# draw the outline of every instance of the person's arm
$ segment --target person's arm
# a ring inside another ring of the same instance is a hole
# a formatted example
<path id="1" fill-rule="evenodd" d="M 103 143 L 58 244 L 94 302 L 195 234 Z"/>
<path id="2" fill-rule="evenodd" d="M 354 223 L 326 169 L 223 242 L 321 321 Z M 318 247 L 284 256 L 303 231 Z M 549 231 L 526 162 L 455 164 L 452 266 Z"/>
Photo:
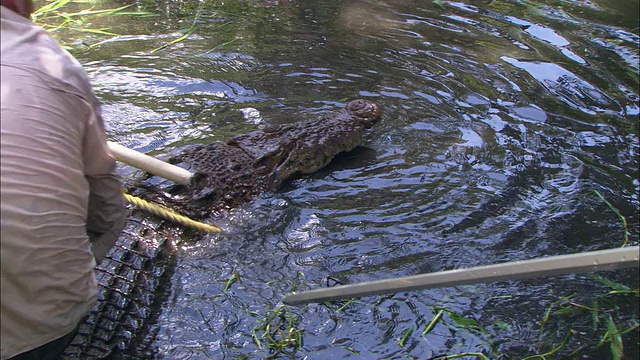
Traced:
<path id="1" fill-rule="evenodd" d="M 87 231 L 96 263 L 100 263 L 114 245 L 126 222 L 128 213 L 125 208 L 125 202 L 121 192 L 121 185 L 114 172 L 115 161 L 107 146 L 104 125 L 97 103 L 92 105 L 86 126 L 85 139 L 83 152 L 85 172 L 85 176 L 89 184 L 90 191 L 87 221 Z"/>

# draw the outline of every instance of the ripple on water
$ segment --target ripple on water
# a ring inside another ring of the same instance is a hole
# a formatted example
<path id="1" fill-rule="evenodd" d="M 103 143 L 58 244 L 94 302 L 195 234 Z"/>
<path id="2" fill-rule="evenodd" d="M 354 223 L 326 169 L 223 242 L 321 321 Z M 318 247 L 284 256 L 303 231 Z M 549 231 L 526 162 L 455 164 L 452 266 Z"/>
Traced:
<path id="1" fill-rule="evenodd" d="M 504 56 L 500 59 L 518 68 L 524 70 L 537 80 L 552 94 L 568 105 L 588 114 L 604 113 L 616 115 L 617 114 L 622 115 L 622 110 L 619 104 L 610 97 L 594 86 L 559 65 L 552 63 L 518 60 Z"/>
<path id="2" fill-rule="evenodd" d="M 436 6 L 404 1 L 309 1 L 250 7 L 223 27 L 207 28 L 208 21 L 199 22 L 196 34 L 154 56 L 110 42 L 99 46 L 111 59 L 90 64 L 90 75 L 103 102 L 110 135 L 134 149 L 157 152 L 204 141 L 223 140 L 266 124 L 285 123 L 333 111 L 354 97 L 370 98 L 382 104 L 384 115 L 359 148 L 317 173 L 304 176 L 238 209 L 213 216 L 226 230 L 224 234 L 182 240 L 171 296 L 160 317 L 159 358 L 251 358 L 268 356 L 268 350 L 257 348 L 252 331 L 289 290 L 332 286 L 333 279 L 349 283 L 616 246 L 623 235 L 619 219 L 592 191 L 599 190 L 637 229 L 638 167 L 637 104 L 637 79 L 630 75 L 637 69 L 637 34 L 580 11 L 603 11 L 588 1 L 561 1 L 562 7 L 538 6 L 529 2 L 437 2 Z M 609 291 L 584 277 L 572 277 L 454 287 L 364 298 L 341 309 L 344 303 L 291 308 L 300 317 L 305 341 L 294 357 L 325 358 L 420 358 L 473 350 L 491 354 L 496 348 L 512 358 L 522 358 L 560 343 L 553 334 L 567 328 L 555 323 L 541 336 L 539 322 L 558 297 L 576 292 L 588 307 L 593 294 Z M 448 312 L 427 337 L 419 336 L 440 306 L 480 323 L 489 334 L 462 328 Z M 575 342 L 594 341 L 590 314 L 584 333 L 574 333 Z M 397 342 L 410 327 L 414 329 L 402 348 Z M 174 37 L 153 38 L 153 48 Z M 637 323 L 637 309 L 622 315 Z M 223 290 L 236 271 L 240 279 Z"/>

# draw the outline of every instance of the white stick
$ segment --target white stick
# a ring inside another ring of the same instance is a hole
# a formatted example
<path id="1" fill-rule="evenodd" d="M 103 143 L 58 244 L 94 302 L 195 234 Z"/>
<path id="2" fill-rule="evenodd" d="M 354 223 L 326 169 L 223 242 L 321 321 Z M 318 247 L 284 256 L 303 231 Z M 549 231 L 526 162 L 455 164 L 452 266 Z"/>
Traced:
<path id="1" fill-rule="evenodd" d="M 601 271 L 637 267 L 639 266 L 639 246 L 628 247 L 535 259 L 453 270 L 389 279 L 365 282 L 299 292 L 294 292 L 285 296 L 283 300 L 284 304 L 292 305 L 368 296 L 439 287 L 446 287 L 496 281 L 517 280 L 574 273 Z"/>
<path id="2" fill-rule="evenodd" d="M 178 183 L 184 185 L 190 185 L 193 174 L 187 170 L 171 164 L 162 161 L 134 150 L 132 150 L 116 143 L 109 141 L 107 143 L 111 152 L 116 160 L 127 164 L 144 171 L 161 177 Z"/>

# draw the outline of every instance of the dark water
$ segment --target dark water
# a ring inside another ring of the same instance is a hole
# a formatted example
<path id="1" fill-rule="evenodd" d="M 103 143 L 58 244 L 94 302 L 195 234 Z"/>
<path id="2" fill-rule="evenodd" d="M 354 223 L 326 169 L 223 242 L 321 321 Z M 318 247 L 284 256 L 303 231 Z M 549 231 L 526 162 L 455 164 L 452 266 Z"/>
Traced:
<path id="1" fill-rule="evenodd" d="M 306 280 L 298 289 L 323 287 L 335 282 L 350 283 L 531 258 L 619 247 L 626 234 L 620 219 L 593 191 L 598 191 L 627 219 L 629 243 L 638 244 L 638 114 L 638 3 L 633 1 L 322 1 L 139 1 L 136 8 L 157 13 L 158 17 L 119 19 L 113 30 L 126 35 L 90 48 L 98 40 L 90 34 L 70 43 L 73 53 L 84 63 L 103 103 L 110 139 L 162 158 L 185 144 L 216 141 L 269 124 L 287 123 L 332 111 L 354 98 L 374 99 L 384 108 L 384 117 L 356 151 L 342 156 L 323 171 L 291 181 L 286 187 L 216 219 L 226 228 L 226 234 L 182 242 L 170 299 L 159 317 L 158 358 L 175 359 L 263 358 L 271 354 L 264 340 L 257 346 L 252 333 L 303 274 Z M 570 335 L 562 350 L 546 358 L 612 358 L 611 341 L 604 341 L 608 317 L 623 334 L 624 358 L 638 358 L 638 295 L 606 295 L 612 288 L 588 274 L 457 287 L 364 298 L 341 309 L 342 304 L 290 307 L 304 336 L 301 348 L 284 348 L 280 358 L 330 359 L 430 358 L 438 355 L 480 351 L 490 358 L 521 358 L 554 350 Z M 617 284 L 637 289 L 640 279 L 636 269 L 597 274 Z M 420 336 L 440 306 L 463 316 L 447 313 L 429 334 Z M 187 39 L 153 53 L 179 36 L 195 22 L 195 30 Z M 236 271 L 240 279 L 223 292 L 226 282 Z M 123 176 L 131 176 L 131 169 L 122 167 Z M 114 7 L 127 1 L 111 1 Z M 399 345 L 410 328 L 413 332 Z"/>

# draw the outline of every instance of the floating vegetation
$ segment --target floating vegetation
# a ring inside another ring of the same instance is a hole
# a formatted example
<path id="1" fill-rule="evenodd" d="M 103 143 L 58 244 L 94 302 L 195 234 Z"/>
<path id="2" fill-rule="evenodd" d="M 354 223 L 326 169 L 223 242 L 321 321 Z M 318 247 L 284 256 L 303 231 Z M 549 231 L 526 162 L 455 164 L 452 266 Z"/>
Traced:
<path id="1" fill-rule="evenodd" d="M 575 299 L 578 294 L 574 293 L 564 296 L 559 296 L 557 300 L 549 305 L 540 323 L 539 334 L 539 340 L 546 336 L 553 336 L 553 334 L 545 331 L 548 323 L 556 321 L 563 317 L 575 317 L 589 311 L 591 318 L 591 328 L 594 338 L 600 338 L 599 344 L 580 344 L 574 349 L 566 349 L 571 336 L 579 331 L 572 327 L 564 336 L 559 345 L 546 352 L 528 357 L 524 359 L 549 359 L 562 350 L 568 351 L 570 356 L 576 356 L 582 352 L 589 351 L 608 345 L 612 359 L 624 359 L 624 346 L 622 336 L 632 331 L 637 331 L 640 325 L 636 319 L 625 316 L 625 310 L 619 307 L 612 297 L 619 296 L 631 296 L 636 298 L 636 303 L 640 297 L 640 289 L 633 289 L 605 278 L 597 273 L 589 276 L 593 281 L 609 287 L 610 291 L 592 296 L 588 306 Z M 628 244 L 628 230 L 627 223 L 623 215 L 597 191 L 593 191 L 619 218 L 624 230 L 624 239 L 622 246 Z"/>
<path id="2" fill-rule="evenodd" d="M 266 310 L 264 317 L 252 331 L 252 335 L 255 342 L 259 349 L 268 349 L 270 358 L 282 353 L 286 353 L 290 356 L 302 347 L 303 330 L 297 329 L 301 319 L 299 315 L 294 313 L 288 305 L 281 305 L 273 309 Z M 261 316 L 260 314 L 253 313 L 254 315 Z"/>
<path id="3" fill-rule="evenodd" d="M 622 359 L 624 355 L 622 342 L 621 333 L 617 328 L 611 316 L 609 315 L 606 320 L 607 324 L 607 331 L 600 342 L 600 346 L 601 345 L 608 342 L 610 345 L 612 359 L 617 360 Z"/>
<path id="4" fill-rule="evenodd" d="M 250 312 L 251 315 L 262 318 L 252 330 L 252 337 L 259 350 L 267 349 L 269 352 L 268 358 L 272 358 L 282 353 L 289 355 L 293 354 L 302 347 L 303 333 L 303 329 L 297 329 L 301 321 L 301 316 L 293 312 L 291 307 L 287 305 L 280 305 L 272 309 L 266 308 L 264 315 L 257 312 Z M 295 277 L 292 280 L 290 291 L 294 291 L 300 286 L 307 287 L 306 279 L 303 273 L 297 272 Z M 233 276 L 227 283 L 233 280 Z"/>
<path id="5" fill-rule="evenodd" d="M 620 220 L 623 226 L 624 232 L 624 240 L 621 246 L 626 246 L 629 240 L 628 237 L 628 228 L 627 223 L 625 218 L 617 209 L 612 206 L 610 202 L 605 199 L 597 190 L 594 190 L 594 193 L 616 214 Z"/>
<path id="6" fill-rule="evenodd" d="M 150 54 L 154 54 L 160 51 L 173 45 L 181 42 L 187 38 L 196 30 L 196 25 L 195 20 L 189 28 L 182 31 L 184 34 L 178 38 L 166 44 L 160 46 L 150 51 Z"/>
<path id="7" fill-rule="evenodd" d="M 567 343 L 572 332 L 568 332 L 565 336 L 562 341 L 561 344 L 551 350 L 547 352 L 546 353 L 533 355 L 525 358 L 522 360 L 539 359 L 543 360 L 550 359 L 549 357 L 555 354 L 563 348 Z"/>
<path id="8" fill-rule="evenodd" d="M 435 357 L 433 357 L 427 360 L 440 360 L 440 359 L 444 360 L 457 358 L 470 357 L 474 357 L 478 359 L 486 360 L 490 359 L 485 355 L 481 353 L 475 352 L 466 352 L 464 353 L 455 354 L 449 355 L 443 355 Z"/>
<path id="9" fill-rule="evenodd" d="M 32 17 L 33 21 L 52 33 L 62 29 L 67 29 L 107 36 L 115 36 L 119 35 L 110 31 L 110 27 L 102 28 L 93 28 L 86 24 L 88 20 L 101 16 L 155 16 L 150 12 L 128 11 L 133 5 L 126 5 L 115 8 L 103 9 L 95 9 L 101 1 L 95 0 L 49 0 L 46 5 L 41 6 L 33 12 Z"/>
<path id="10" fill-rule="evenodd" d="M 591 274 L 590 279 L 609 288 L 600 293 L 590 296 L 587 303 L 578 298 L 578 292 L 558 297 L 547 306 L 537 330 L 539 343 L 547 345 L 532 355 L 529 348 L 529 354 L 518 358 L 525 360 L 545 360 L 563 357 L 577 357 L 607 346 L 612 360 L 625 359 L 625 349 L 623 336 L 631 332 L 637 332 L 640 327 L 636 317 L 627 315 L 617 304 L 614 297 L 629 296 L 640 299 L 640 291 L 608 279 L 598 274 Z M 479 322 L 444 307 L 434 307 L 435 314 L 422 333 L 423 339 L 432 332 L 438 323 L 443 323 L 455 331 L 466 331 L 484 336 L 491 353 L 490 357 L 483 352 L 466 352 L 454 354 L 442 354 L 429 358 L 429 360 L 474 357 L 478 359 L 507 358 L 511 356 L 494 350 L 499 345 L 494 343 L 494 337 L 501 338 L 500 332 L 509 331 L 509 324 L 497 321 L 491 329 L 499 333 L 489 333 Z M 628 243 L 628 228 L 624 216 L 596 191 L 595 192 L 614 213 L 618 216 L 625 231 L 623 246 Z M 587 342 L 577 336 L 588 334 L 583 323 L 585 313 L 589 314 L 593 341 Z M 414 331 L 413 327 L 402 331 L 398 343 L 401 348 L 405 345 Z M 561 331 L 556 330 L 565 328 Z"/>
<path id="11" fill-rule="evenodd" d="M 483 334 L 487 334 L 487 331 L 482 327 L 479 324 L 476 320 L 471 319 L 467 318 L 448 309 L 444 308 L 438 308 L 437 306 L 436 310 L 443 311 L 447 313 L 451 319 L 456 325 L 457 327 L 468 330 L 472 332 L 479 332 Z"/>
<path id="12" fill-rule="evenodd" d="M 334 311 L 337 313 L 341 312 L 342 311 L 348 306 L 352 303 L 356 301 L 358 299 L 354 298 L 352 298 L 350 299 L 345 301 L 344 304 Z"/>
<path id="13" fill-rule="evenodd" d="M 305 277 L 304 273 L 298 271 L 295 278 L 293 279 L 291 288 L 290 289 L 291 292 L 295 291 L 299 286 L 307 287 L 306 277 Z"/>
<path id="14" fill-rule="evenodd" d="M 599 275 L 591 275 L 590 278 L 607 286 L 613 289 L 607 293 L 607 295 L 624 294 L 640 296 L 640 289 L 631 289 L 624 285 L 614 282 L 603 277 Z"/>
<path id="15" fill-rule="evenodd" d="M 229 279 L 226 281 L 225 286 L 223 289 L 223 293 L 226 293 L 229 288 L 230 288 L 232 284 L 236 282 L 240 282 L 240 277 L 239 273 L 235 270 L 233 270 L 233 272 Z"/>
<path id="16" fill-rule="evenodd" d="M 596 275 L 591 278 L 608 286 L 614 290 L 595 296 L 592 300 L 590 306 L 581 304 L 574 300 L 576 293 L 561 297 L 550 305 L 541 321 L 540 334 L 541 339 L 545 334 L 545 325 L 551 321 L 563 316 L 575 316 L 585 312 L 591 312 L 592 330 L 596 338 L 600 338 L 600 342 L 595 346 L 598 348 L 608 344 L 611 350 L 612 359 L 619 359 L 624 358 L 624 348 L 621 335 L 638 329 L 639 323 L 635 320 L 625 320 L 621 315 L 621 311 L 610 298 L 614 296 L 627 295 L 638 297 L 638 290 L 632 290 L 622 285 Z M 558 346 L 546 353 L 529 357 L 525 359 L 545 359 L 554 354 L 567 345 L 569 338 L 576 330 L 570 329 Z M 572 354 L 578 354 L 594 344 L 587 344 L 573 350 Z M 614 317 L 618 319 L 618 323 L 613 322 Z M 619 330 L 622 326 L 623 330 Z"/>
<path id="17" fill-rule="evenodd" d="M 444 309 L 440 309 L 433 318 L 427 326 L 423 332 L 422 336 L 428 335 L 427 334 L 432 331 L 435 326 L 442 317 L 444 313 Z"/>
<path id="18" fill-rule="evenodd" d="M 400 339 L 399 340 L 398 344 L 400 347 L 404 347 L 405 344 L 408 337 L 413 333 L 414 329 L 415 328 L 411 327 L 406 330 L 403 333 Z"/>

